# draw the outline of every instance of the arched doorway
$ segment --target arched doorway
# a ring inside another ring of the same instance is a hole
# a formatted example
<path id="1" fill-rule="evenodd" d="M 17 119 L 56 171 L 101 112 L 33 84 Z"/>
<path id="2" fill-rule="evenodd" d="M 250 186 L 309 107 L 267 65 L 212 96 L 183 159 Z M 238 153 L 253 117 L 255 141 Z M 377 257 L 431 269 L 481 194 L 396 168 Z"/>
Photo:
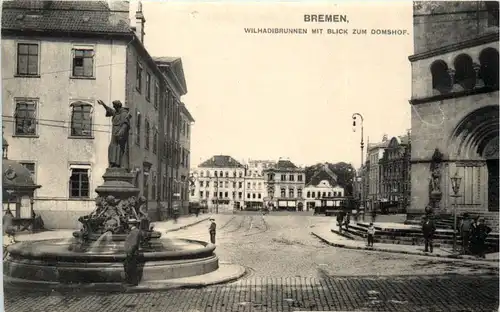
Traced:
<path id="1" fill-rule="evenodd" d="M 471 161 L 475 161 L 482 164 L 486 163 L 487 177 L 487 205 L 488 211 L 499 211 L 499 201 L 498 197 L 499 185 L 499 157 L 498 153 L 499 133 L 499 105 L 492 105 L 480 108 L 472 112 L 462 119 L 453 132 L 451 137 L 453 146 L 452 156 L 456 157 L 458 160 Z M 468 185 L 464 185 L 464 192 Z"/>

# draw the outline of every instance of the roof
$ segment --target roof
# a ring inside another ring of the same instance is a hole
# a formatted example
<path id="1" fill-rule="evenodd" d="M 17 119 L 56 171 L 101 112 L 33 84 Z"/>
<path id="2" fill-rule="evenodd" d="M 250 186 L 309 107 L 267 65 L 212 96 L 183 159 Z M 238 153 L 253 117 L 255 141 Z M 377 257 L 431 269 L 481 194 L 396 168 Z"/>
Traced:
<path id="1" fill-rule="evenodd" d="M 193 117 L 189 111 L 184 103 L 181 103 L 181 108 L 182 112 L 191 122 L 195 122 L 194 118 Z"/>
<path id="2" fill-rule="evenodd" d="M 16 0 L 12 1 L 3 1 L 2 6 L 2 30 L 38 31 L 36 32 L 51 31 L 82 32 L 83 33 L 118 33 L 127 34 L 131 33 L 129 18 L 128 5 L 123 1 L 117 1 L 118 4 L 113 4 L 113 11 L 109 6 L 107 1 L 41 1 Z"/>
<path id="3" fill-rule="evenodd" d="M 201 168 L 243 168 L 244 166 L 239 162 L 230 156 L 224 155 L 214 155 L 214 156 L 207 160 L 201 163 L 198 167 Z"/>
<path id="4" fill-rule="evenodd" d="M 318 171 L 316 171 L 307 185 L 308 186 L 317 186 L 321 181 L 326 180 L 333 186 L 334 186 L 338 185 L 338 181 L 337 183 L 338 178 L 336 174 L 329 168 L 327 163 L 326 163 L 321 166 Z"/>
<path id="5" fill-rule="evenodd" d="M 386 148 L 389 144 L 390 141 L 388 139 L 387 141 L 383 141 L 378 143 L 369 143 L 367 148 L 369 152 L 370 151 L 374 149 L 381 148 Z"/>
<path id="6" fill-rule="evenodd" d="M 21 189 L 32 190 L 41 186 L 35 184 L 31 176 L 31 172 L 21 164 L 13 160 L 6 159 L 2 159 L 2 168 L 3 172 L 2 179 L 2 187 L 4 190 L 15 189 Z"/>
<path id="7" fill-rule="evenodd" d="M 180 57 L 160 56 L 162 57 L 153 57 L 153 59 L 157 65 L 161 68 L 166 68 L 168 72 L 170 72 L 174 76 L 182 90 L 183 94 L 187 93 L 187 86 L 183 69 L 182 60 Z"/>

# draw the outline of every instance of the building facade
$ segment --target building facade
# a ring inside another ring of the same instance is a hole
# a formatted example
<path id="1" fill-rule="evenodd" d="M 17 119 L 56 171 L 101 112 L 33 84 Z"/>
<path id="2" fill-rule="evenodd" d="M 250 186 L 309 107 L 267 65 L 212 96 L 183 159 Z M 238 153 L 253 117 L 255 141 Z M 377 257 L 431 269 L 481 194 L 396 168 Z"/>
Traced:
<path id="1" fill-rule="evenodd" d="M 300 211 L 305 209 L 305 199 L 303 194 L 305 186 L 305 169 L 298 167 L 289 160 L 281 159 L 273 166 L 275 167 L 263 170 L 266 177 L 268 194 L 271 199 L 270 203 L 275 209 L 285 210 Z"/>
<path id="2" fill-rule="evenodd" d="M 305 203 L 307 211 L 312 210 L 316 207 L 321 206 L 321 199 L 327 197 L 342 197 L 345 195 L 344 188 L 337 184 L 333 184 L 328 180 L 322 180 L 318 183 L 310 183 L 305 186 Z"/>
<path id="3" fill-rule="evenodd" d="M 271 168 L 275 165 L 276 161 L 266 160 L 249 160 L 245 166 L 246 170 L 244 186 L 245 186 L 245 191 L 244 193 L 245 201 L 243 206 L 245 210 L 257 210 L 263 208 L 265 204 L 269 201 L 268 190 L 267 192 L 266 181 L 264 174 L 264 170 Z"/>
<path id="4" fill-rule="evenodd" d="M 154 220 L 160 216 L 160 206 L 155 197 L 157 185 L 151 182 L 151 176 L 161 175 L 159 160 L 162 152 L 157 141 L 156 129 L 160 128 L 160 108 L 165 99 L 169 83 L 144 46 L 144 18 L 140 4 L 136 16 L 136 27 L 130 27 L 128 1 L 99 2 L 93 1 L 3 1 L 2 17 L 3 122 L 10 145 L 11 157 L 25 165 L 33 174 L 36 183 L 42 186 L 35 194 L 34 211 L 41 215 L 48 228 L 74 228 L 78 226 L 77 218 L 94 210 L 95 188 L 103 183 L 102 176 L 108 166 L 107 151 L 110 139 L 111 121 L 105 115 L 104 109 L 97 104 L 97 100 L 102 100 L 110 107 L 113 100 L 120 100 L 131 114 L 131 125 L 129 141 L 130 168 L 136 175 L 135 183 L 148 200 L 148 212 Z"/>
<path id="5" fill-rule="evenodd" d="M 498 2 L 486 1 L 464 2 L 460 1 L 434 2 L 414 2 L 414 55 L 409 57 L 412 68 L 412 91 L 410 103 L 412 107 L 411 125 L 412 133 L 411 162 L 411 202 L 407 218 L 412 218 L 424 213 L 425 206 L 431 205 L 435 213 L 452 213 L 452 197 L 451 176 L 458 174 L 462 179 L 457 206 L 459 212 L 468 211 L 487 215 L 491 214 L 498 219 L 498 176 L 499 107 L 498 96 Z"/>
<path id="6" fill-rule="evenodd" d="M 195 203 L 199 203 L 203 206 L 206 206 L 210 212 L 227 212 L 235 210 L 239 210 L 244 207 L 245 199 L 245 166 L 230 156 L 224 155 L 216 155 L 201 163 L 196 169 L 192 169 L 192 174 L 194 186 L 191 190 L 189 201 Z"/>
<path id="7" fill-rule="evenodd" d="M 398 137 L 392 137 L 384 151 L 383 156 L 379 161 L 380 171 L 381 171 L 380 208 L 383 211 L 400 212 L 404 212 L 409 204 L 411 191 L 410 186 L 410 174 L 411 170 L 410 163 L 410 158 L 411 148 L 409 135 Z"/>
<path id="8" fill-rule="evenodd" d="M 382 159 L 384 151 L 388 144 L 389 143 L 386 135 L 383 136 L 382 142 L 373 144 L 367 143 L 367 160 L 368 164 L 367 169 L 368 170 L 367 175 L 368 191 L 366 194 L 366 207 L 370 212 L 374 209 L 378 210 L 380 205 L 381 199 L 381 181 L 382 177 L 379 162 Z"/>

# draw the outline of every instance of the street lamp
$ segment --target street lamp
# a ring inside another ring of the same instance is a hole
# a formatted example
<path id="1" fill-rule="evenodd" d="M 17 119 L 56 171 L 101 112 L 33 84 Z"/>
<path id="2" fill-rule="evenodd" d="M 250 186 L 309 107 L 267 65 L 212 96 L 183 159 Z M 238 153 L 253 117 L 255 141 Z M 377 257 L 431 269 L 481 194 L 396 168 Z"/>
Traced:
<path id="1" fill-rule="evenodd" d="M 359 113 L 355 113 L 352 115 L 353 123 L 353 132 L 357 131 L 356 130 L 356 124 L 357 119 L 359 116 L 360 121 L 361 133 L 360 143 L 361 155 L 361 161 L 360 168 L 364 167 L 363 166 L 363 161 L 364 141 L 364 131 L 363 124 L 364 120 L 363 116 Z M 361 192 L 362 194 L 361 202 L 362 200 L 362 203 L 365 198 L 364 197 L 364 192 Z"/>
<path id="2" fill-rule="evenodd" d="M 453 211 L 454 219 L 454 224 L 453 231 L 454 229 L 453 238 L 453 251 L 455 254 L 456 250 L 456 244 L 457 236 L 456 238 L 457 230 L 457 216 L 456 212 L 457 206 L 457 198 L 462 196 L 458 195 L 461 183 L 462 178 L 458 175 L 458 171 L 454 173 L 456 174 L 449 179 L 451 179 L 452 189 L 454 194 L 450 196 L 454 198 L 454 207 Z"/>

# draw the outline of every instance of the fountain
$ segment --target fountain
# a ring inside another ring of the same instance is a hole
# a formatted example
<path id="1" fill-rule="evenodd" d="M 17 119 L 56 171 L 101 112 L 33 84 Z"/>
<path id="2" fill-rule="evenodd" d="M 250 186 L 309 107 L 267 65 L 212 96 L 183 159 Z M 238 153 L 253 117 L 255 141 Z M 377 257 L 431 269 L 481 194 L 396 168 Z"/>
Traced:
<path id="1" fill-rule="evenodd" d="M 124 280 L 125 240 L 131 229 L 130 220 L 139 220 L 139 228 L 142 233 L 138 259 L 140 276 L 140 285 L 149 282 L 164 282 L 182 280 L 189 285 L 187 278 L 199 276 L 220 275 L 219 261 L 214 252 L 215 246 L 206 242 L 183 239 L 161 239 L 161 233 L 155 231 L 144 209 L 146 198 L 138 197 L 140 190 L 133 185 L 134 176 L 126 167 L 128 162 L 119 160 L 128 154 L 119 143 L 115 146 L 112 138 L 109 150 L 110 165 L 103 176 L 104 183 L 96 189 L 96 207 L 93 212 L 78 219 L 82 226 L 81 230 L 73 233 L 73 237 L 69 239 L 48 240 L 16 243 L 7 248 L 8 255 L 4 262 L 4 285 L 31 287 L 40 286 L 61 289 L 61 285 L 97 285 L 122 284 Z M 118 105 L 114 107 L 118 113 L 113 113 L 113 133 L 116 124 L 115 120 L 123 110 Z M 244 270 L 238 269 L 229 274 L 236 278 L 244 274 Z M 108 112 L 112 110 L 101 102 Z M 128 133 L 120 133 L 127 139 Z"/>

